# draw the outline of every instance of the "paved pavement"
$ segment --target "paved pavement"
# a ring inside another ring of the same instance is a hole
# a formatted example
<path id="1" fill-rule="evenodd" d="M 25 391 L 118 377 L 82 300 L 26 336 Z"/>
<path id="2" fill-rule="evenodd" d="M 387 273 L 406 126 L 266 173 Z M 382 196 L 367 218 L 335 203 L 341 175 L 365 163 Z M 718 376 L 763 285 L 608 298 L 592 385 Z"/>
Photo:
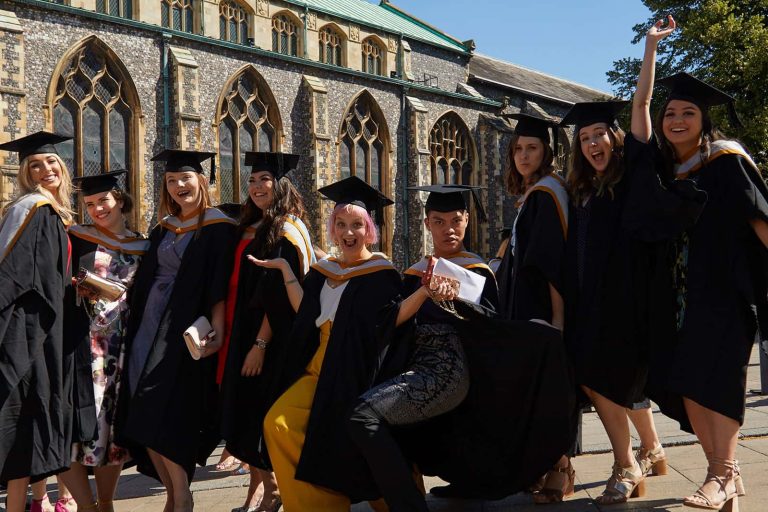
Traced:
<path id="1" fill-rule="evenodd" d="M 524 512 L 528 511 L 591 512 L 606 510 L 659 511 L 686 511 L 695 509 L 682 508 L 681 497 L 693 492 L 704 479 L 706 472 L 706 461 L 694 437 L 679 430 L 676 423 L 666 418 L 656 410 L 654 416 L 659 433 L 667 449 L 670 469 L 668 475 L 650 478 L 647 483 L 647 495 L 643 498 L 634 499 L 625 505 L 599 506 L 591 500 L 601 493 L 612 466 L 612 461 L 606 436 L 596 413 L 585 413 L 583 420 L 583 443 L 585 454 L 574 459 L 577 478 L 576 495 L 560 505 L 534 506 L 529 495 L 520 494 L 498 501 L 460 500 L 443 500 L 427 495 L 431 512 L 472 512 L 501 511 Z M 750 394 L 747 398 L 747 411 L 737 453 L 748 495 L 740 499 L 741 512 L 768 511 L 768 396 Z M 210 464 L 207 468 L 198 468 L 193 486 L 196 512 L 228 512 L 233 508 L 241 505 L 245 495 L 248 477 L 217 473 Z M 121 478 L 115 502 L 115 512 L 161 512 L 164 500 L 163 488 L 156 482 L 127 469 Z M 757 350 L 754 349 L 748 375 L 748 390 L 761 388 Z M 359 504 L 352 507 L 352 512 L 366 512 L 371 510 L 367 504 Z M 427 489 L 443 483 L 438 479 L 429 477 L 426 482 Z M 214 464 L 221 450 L 217 450 L 209 461 Z M 55 485 L 49 485 L 50 491 L 55 494 Z"/>

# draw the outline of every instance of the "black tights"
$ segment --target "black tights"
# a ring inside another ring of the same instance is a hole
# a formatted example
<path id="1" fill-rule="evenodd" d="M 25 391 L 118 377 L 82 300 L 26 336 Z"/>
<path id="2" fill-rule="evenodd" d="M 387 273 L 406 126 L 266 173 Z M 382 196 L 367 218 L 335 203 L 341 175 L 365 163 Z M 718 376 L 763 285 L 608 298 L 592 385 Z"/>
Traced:
<path id="1" fill-rule="evenodd" d="M 424 496 L 414 481 L 411 467 L 391 433 L 390 425 L 362 399 L 355 407 L 349 419 L 348 428 L 351 437 L 365 458 L 381 493 L 391 512 L 429 512 Z"/>

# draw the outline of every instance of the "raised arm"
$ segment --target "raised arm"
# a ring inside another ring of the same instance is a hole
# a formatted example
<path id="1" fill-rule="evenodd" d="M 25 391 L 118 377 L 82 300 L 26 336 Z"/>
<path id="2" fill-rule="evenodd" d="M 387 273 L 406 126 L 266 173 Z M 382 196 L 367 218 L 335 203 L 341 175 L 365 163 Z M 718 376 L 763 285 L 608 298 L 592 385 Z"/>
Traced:
<path id="1" fill-rule="evenodd" d="M 283 258 L 279 258 L 264 260 L 260 260 L 250 255 L 246 256 L 250 262 L 261 267 L 280 270 L 282 274 L 290 303 L 295 312 L 297 312 L 303 298 L 303 289 L 298 279 L 295 275 L 288 262 Z"/>
<path id="2" fill-rule="evenodd" d="M 673 32 L 677 26 L 674 19 L 670 14 L 667 26 L 663 26 L 665 20 L 659 20 L 648 30 L 645 41 L 645 48 L 644 55 L 636 89 L 633 99 L 631 119 L 631 133 L 639 142 L 646 143 L 650 140 L 652 133 L 652 123 L 650 113 L 650 107 L 655 76 L 655 68 L 658 43 Z"/>

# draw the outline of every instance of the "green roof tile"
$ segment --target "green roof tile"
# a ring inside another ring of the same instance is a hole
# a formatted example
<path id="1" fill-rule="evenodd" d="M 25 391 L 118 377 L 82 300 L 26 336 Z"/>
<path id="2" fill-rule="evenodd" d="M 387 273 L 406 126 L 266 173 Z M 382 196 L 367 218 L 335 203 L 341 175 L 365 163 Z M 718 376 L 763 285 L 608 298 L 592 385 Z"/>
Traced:
<path id="1" fill-rule="evenodd" d="M 324 13 L 394 34 L 402 33 L 405 37 L 462 53 L 468 53 L 467 48 L 459 41 L 424 22 L 412 16 L 386 1 L 377 4 L 364 0 L 284 0 L 288 3 L 301 6 L 306 6 L 311 10 Z"/>

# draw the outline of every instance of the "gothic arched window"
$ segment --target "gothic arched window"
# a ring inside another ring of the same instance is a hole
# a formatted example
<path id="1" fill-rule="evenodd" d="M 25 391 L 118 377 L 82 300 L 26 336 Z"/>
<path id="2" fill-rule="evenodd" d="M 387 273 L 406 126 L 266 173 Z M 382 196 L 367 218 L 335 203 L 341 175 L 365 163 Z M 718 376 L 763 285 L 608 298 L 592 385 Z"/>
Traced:
<path id="1" fill-rule="evenodd" d="M 386 53 L 378 43 L 372 38 L 367 38 L 361 43 L 362 59 L 362 71 L 380 76 L 385 75 L 384 61 Z"/>
<path id="2" fill-rule="evenodd" d="M 219 17 L 220 39 L 234 43 L 244 44 L 247 42 L 249 30 L 249 15 L 245 8 L 234 1 L 228 0 L 221 0 L 219 6 Z"/>
<path id="3" fill-rule="evenodd" d="M 388 160 L 390 141 L 388 128 L 382 111 L 370 93 L 364 91 L 354 100 L 343 119 L 339 136 L 339 155 L 340 179 L 354 175 L 364 180 L 369 184 L 386 195 L 390 195 L 389 186 L 389 165 Z M 378 224 L 383 226 L 381 230 L 382 237 L 381 250 L 388 251 L 390 236 L 385 212 L 385 218 L 375 220 Z"/>
<path id="4" fill-rule="evenodd" d="M 132 14 L 133 4 L 132 0 L 96 0 L 96 11 L 101 13 L 125 18 L 132 19 Z"/>
<path id="5" fill-rule="evenodd" d="M 249 66 L 229 81 L 221 102 L 217 121 L 218 127 L 220 174 L 220 202 L 242 202 L 247 195 L 247 181 L 251 170 L 244 165 L 244 153 L 248 151 L 277 151 L 279 147 L 278 135 L 280 131 L 281 123 L 274 97 L 263 79 L 254 68 Z"/>
<path id="6" fill-rule="evenodd" d="M 298 25 L 293 18 L 285 14 L 278 14 L 272 18 L 272 51 L 286 55 L 297 56 L 299 52 L 298 46 L 299 42 L 298 33 Z"/>
<path id="7" fill-rule="evenodd" d="M 191 33 L 195 32 L 194 0 L 161 0 L 161 23 L 163 27 L 170 28 L 180 31 Z"/>
<path id="8" fill-rule="evenodd" d="M 430 167 L 433 184 L 470 184 L 473 167 L 473 156 L 471 136 L 467 127 L 458 115 L 452 112 L 448 112 L 436 121 L 430 132 Z"/>
<path id="9" fill-rule="evenodd" d="M 92 40 L 73 52 L 54 77 L 55 89 L 51 103 L 53 114 L 53 128 L 56 132 L 72 134 L 75 138 L 60 145 L 60 154 L 73 176 L 88 176 L 123 169 L 136 170 L 139 163 L 135 161 L 137 120 L 140 110 L 135 86 L 122 65 L 117 63 L 109 50 L 97 40 Z M 131 191 L 130 178 L 124 185 Z"/>
<path id="10" fill-rule="evenodd" d="M 319 32 L 319 58 L 320 62 L 337 66 L 343 66 L 343 46 L 344 38 L 331 26 L 324 26 Z"/>

